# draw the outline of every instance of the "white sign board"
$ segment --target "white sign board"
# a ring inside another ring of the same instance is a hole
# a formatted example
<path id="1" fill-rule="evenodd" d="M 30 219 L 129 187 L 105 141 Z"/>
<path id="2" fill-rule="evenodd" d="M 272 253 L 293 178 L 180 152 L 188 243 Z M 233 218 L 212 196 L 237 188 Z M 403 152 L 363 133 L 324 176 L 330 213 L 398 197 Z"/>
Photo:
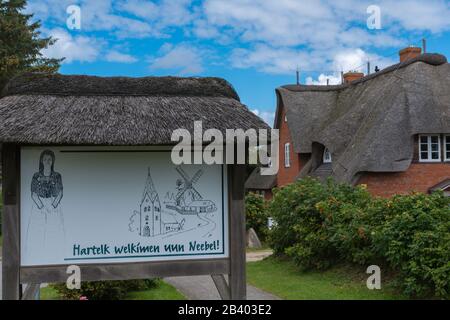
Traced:
<path id="1" fill-rule="evenodd" d="M 172 163 L 169 149 L 134 147 L 130 148 L 120 147 L 21 147 L 21 196 L 20 200 L 21 222 L 21 266 L 75 264 L 111 263 L 218 258 L 228 257 L 228 222 L 226 165 L 188 165 L 176 166 Z"/>

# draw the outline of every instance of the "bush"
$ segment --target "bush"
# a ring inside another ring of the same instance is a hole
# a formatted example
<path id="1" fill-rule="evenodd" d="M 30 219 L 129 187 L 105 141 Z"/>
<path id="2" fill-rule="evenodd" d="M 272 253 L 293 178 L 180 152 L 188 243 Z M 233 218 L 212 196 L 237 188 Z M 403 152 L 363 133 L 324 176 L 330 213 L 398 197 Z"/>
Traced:
<path id="1" fill-rule="evenodd" d="M 324 269 L 335 263 L 341 262 L 365 265 L 375 264 L 391 269 L 397 273 L 399 286 L 405 294 L 414 297 L 423 297 L 436 296 L 450 298 L 450 199 L 445 197 L 442 192 L 429 195 L 417 193 L 409 195 L 395 196 L 390 199 L 373 198 L 363 186 L 352 187 L 344 184 L 337 184 L 330 180 L 325 185 L 312 178 L 306 178 L 295 183 L 276 190 L 270 208 L 276 224 L 271 233 L 270 242 L 275 254 L 284 254 L 289 256 L 303 269 Z"/>
<path id="2" fill-rule="evenodd" d="M 87 281 L 81 283 L 81 289 L 77 290 L 71 290 L 67 288 L 65 283 L 55 284 L 52 285 L 61 296 L 62 298 L 70 300 L 78 300 L 83 296 L 87 297 L 90 300 L 119 300 L 124 298 L 129 291 L 139 291 L 149 289 L 155 287 L 157 282 L 153 279 L 149 279 L 147 280 L 135 280 L 113 281 Z"/>
<path id="3" fill-rule="evenodd" d="M 373 240 L 374 245 L 379 254 L 383 254 L 390 266 L 399 272 L 401 280 L 399 284 L 405 293 L 414 297 L 424 297 L 434 295 L 450 299 L 450 199 L 445 197 L 441 192 L 428 195 L 417 193 L 408 196 L 395 196 L 391 199 L 385 201 L 385 207 L 387 218 Z"/>
<path id="4" fill-rule="evenodd" d="M 269 209 L 275 222 L 270 238 L 270 243 L 275 255 L 286 254 L 294 259 L 294 260 L 302 269 L 315 268 L 323 268 L 328 266 L 330 258 L 333 254 L 329 250 L 330 247 L 324 243 L 325 236 L 323 225 L 325 221 L 325 217 L 321 214 L 316 206 L 317 203 L 326 199 L 326 191 L 324 185 L 313 179 L 305 179 L 298 182 L 279 189 L 275 189 L 272 201 Z"/>
<path id="5" fill-rule="evenodd" d="M 251 228 L 253 228 L 261 241 L 265 241 L 267 237 L 268 233 L 268 216 L 267 205 L 265 200 L 263 196 L 255 193 L 250 192 L 246 195 L 245 199 L 246 221 L 246 229 L 248 230 Z"/>
<path id="6" fill-rule="evenodd" d="M 325 224 L 328 243 L 335 251 L 338 256 L 339 260 L 359 264 L 384 264 L 384 258 L 373 247 L 373 237 L 378 233 L 381 226 L 385 221 L 386 217 L 386 213 L 383 206 L 384 200 L 379 198 L 372 198 L 370 194 L 364 186 L 350 187 L 352 186 L 335 184 L 330 181 L 328 184 L 328 190 L 330 194 L 327 200 L 320 202 L 316 205 L 326 218 Z"/>

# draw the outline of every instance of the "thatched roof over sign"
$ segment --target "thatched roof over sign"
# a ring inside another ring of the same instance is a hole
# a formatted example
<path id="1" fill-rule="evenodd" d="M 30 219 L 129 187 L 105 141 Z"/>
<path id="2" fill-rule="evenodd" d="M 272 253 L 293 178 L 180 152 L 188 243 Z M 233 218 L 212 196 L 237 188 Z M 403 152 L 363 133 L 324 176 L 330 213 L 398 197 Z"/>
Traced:
<path id="1" fill-rule="evenodd" d="M 251 173 L 249 177 L 247 179 L 245 183 L 245 189 L 254 190 L 271 190 L 276 184 L 276 175 L 261 175 L 261 169 L 260 167 L 256 167 Z"/>
<path id="2" fill-rule="evenodd" d="M 0 141 L 33 144 L 154 145 L 173 144 L 171 137 L 173 130 L 180 128 L 188 129 L 192 134 L 194 121 L 203 120 L 203 129 L 216 128 L 223 132 L 228 129 L 270 128 L 239 101 L 239 97 L 231 85 L 223 79 L 213 78 L 149 77 L 139 78 L 117 77 L 103 77 L 68 75 L 27 74 L 13 79 L 6 87 L 0 100 Z"/>
<path id="3" fill-rule="evenodd" d="M 337 180 L 351 182 L 359 172 L 400 172 L 408 169 L 413 157 L 413 135 L 421 133 L 450 133 L 450 66 L 444 56 L 436 54 L 424 54 L 415 59 L 392 66 L 384 70 L 347 85 L 331 86 L 285 86 L 277 89 L 278 109 L 285 106 L 290 133 L 296 153 L 313 153 L 313 144 L 318 143 L 327 147 L 332 153 L 332 174 Z M 312 166 L 311 171 L 317 169 Z"/>

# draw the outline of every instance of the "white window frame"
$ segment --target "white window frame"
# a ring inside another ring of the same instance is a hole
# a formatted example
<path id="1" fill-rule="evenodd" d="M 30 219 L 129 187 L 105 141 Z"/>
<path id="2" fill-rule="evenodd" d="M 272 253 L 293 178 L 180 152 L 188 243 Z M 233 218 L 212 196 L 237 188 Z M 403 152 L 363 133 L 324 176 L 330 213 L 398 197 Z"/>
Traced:
<path id="1" fill-rule="evenodd" d="M 288 168 L 291 166 L 290 155 L 290 143 L 285 143 L 284 146 L 284 165 L 287 169 Z"/>
<path id="2" fill-rule="evenodd" d="M 419 156 L 419 162 L 426 163 L 433 163 L 440 162 L 442 161 L 441 152 L 442 152 L 441 145 L 441 138 L 440 134 L 423 134 L 419 136 L 418 142 L 419 146 L 419 150 L 418 148 Z M 438 150 L 439 158 L 437 159 L 432 159 L 431 140 L 432 137 L 438 137 Z M 422 142 L 421 144 L 422 137 L 426 137 L 427 139 L 427 158 L 425 159 L 422 158 L 422 148 L 421 150 Z"/>
<path id="3" fill-rule="evenodd" d="M 450 156 L 447 156 L 447 153 L 450 153 L 450 134 L 444 134 L 443 146 L 444 152 L 444 161 L 446 162 L 450 162 Z M 446 146 L 449 145 L 449 147 Z"/>
<path id="4" fill-rule="evenodd" d="M 323 156 L 323 163 L 332 163 L 332 160 L 331 153 L 328 148 L 325 147 L 324 149 Z"/>

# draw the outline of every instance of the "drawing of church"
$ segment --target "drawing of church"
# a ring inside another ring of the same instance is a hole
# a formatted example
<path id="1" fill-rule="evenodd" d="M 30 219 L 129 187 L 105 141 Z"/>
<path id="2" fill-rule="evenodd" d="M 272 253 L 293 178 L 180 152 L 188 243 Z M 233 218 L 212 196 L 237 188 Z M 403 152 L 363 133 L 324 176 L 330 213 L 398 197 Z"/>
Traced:
<path id="1" fill-rule="evenodd" d="M 158 235 L 162 233 L 161 208 L 160 201 L 152 180 L 149 167 L 147 179 L 140 206 L 140 235 L 144 237 L 152 237 Z"/>

